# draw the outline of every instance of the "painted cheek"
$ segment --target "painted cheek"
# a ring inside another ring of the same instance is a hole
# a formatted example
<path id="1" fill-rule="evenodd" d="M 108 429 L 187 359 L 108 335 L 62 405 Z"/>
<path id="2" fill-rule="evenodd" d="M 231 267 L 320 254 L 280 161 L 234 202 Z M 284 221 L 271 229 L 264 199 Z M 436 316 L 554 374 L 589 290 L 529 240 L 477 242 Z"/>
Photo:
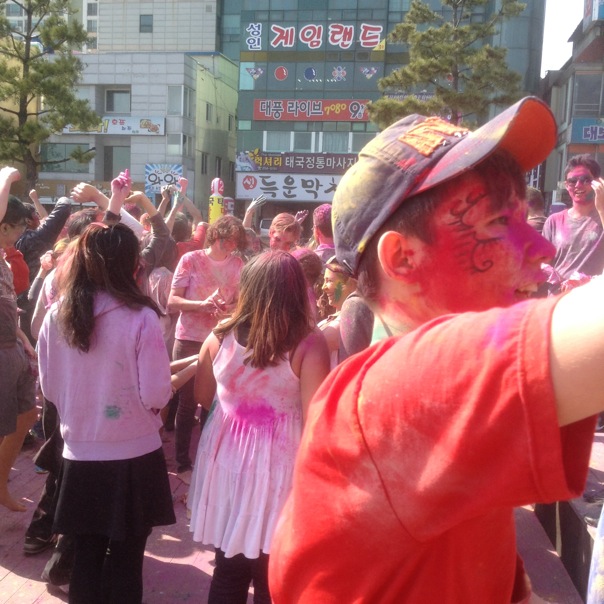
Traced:
<path id="1" fill-rule="evenodd" d="M 339 281 L 338 282 L 335 287 L 334 297 L 334 301 L 338 302 L 341 300 L 343 292 L 343 282 Z"/>

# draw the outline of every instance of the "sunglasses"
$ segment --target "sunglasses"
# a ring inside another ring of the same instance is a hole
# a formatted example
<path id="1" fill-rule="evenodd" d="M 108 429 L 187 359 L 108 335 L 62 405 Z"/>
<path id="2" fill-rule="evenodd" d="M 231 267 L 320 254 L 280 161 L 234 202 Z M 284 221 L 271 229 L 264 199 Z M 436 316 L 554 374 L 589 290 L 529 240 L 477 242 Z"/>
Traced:
<path id="1" fill-rule="evenodd" d="M 566 183 L 569 185 L 574 187 L 578 183 L 583 184 L 587 184 L 592 182 L 592 177 L 586 176 L 576 178 L 572 177 L 566 179 Z"/>

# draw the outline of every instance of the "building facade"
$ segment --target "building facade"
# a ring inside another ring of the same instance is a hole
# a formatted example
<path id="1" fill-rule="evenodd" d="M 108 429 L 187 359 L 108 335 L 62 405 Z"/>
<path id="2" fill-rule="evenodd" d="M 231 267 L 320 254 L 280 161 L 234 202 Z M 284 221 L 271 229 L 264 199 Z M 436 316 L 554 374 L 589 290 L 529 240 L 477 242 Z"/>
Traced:
<path id="1" fill-rule="evenodd" d="M 78 89 L 79 96 L 86 99 L 102 119 L 94 132 L 78 132 L 69 127 L 49 140 L 41 149 L 42 158 L 55 159 L 77 146 L 94 150 L 95 158 L 86 165 L 71 161 L 39 172 L 40 195 L 53 198 L 68 193 L 71 187 L 81 181 L 88 181 L 107 191 L 111 178 L 128 166 L 136 187 L 144 190 L 153 199 L 158 199 L 161 188 L 183 176 L 189 179 L 189 195 L 203 211 L 207 208 L 211 181 L 216 177 L 223 178 L 226 196 L 235 196 L 234 168 L 236 137 L 237 83 L 238 71 L 236 65 L 216 51 L 219 42 L 220 4 L 217 0 L 201 1 L 172 0 L 137 2 L 110 0 L 83 1 L 72 0 L 73 19 L 78 19 L 88 31 L 89 41 L 79 57 L 84 65 L 83 79 Z"/>
<path id="2" fill-rule="evenodd" d="M 366 104 L 381 97 L 377 84 L 379 79 L 409 61 L 406 48 L 386 41 L 387 34 L 404 19 L 411 0 L 225 0 L 222 11 L 221 36 L 223 53 L 239 63 L 239 90 L 236 176 L 238 200 L 247 200 L 264 193 L 271 203 L 264 207 L 264 215 L 311 207 L 330 201 L 341 176 L 367 141 L 375 135 L 376 127 L 368 120 Z M 529 0 L 524 13 L 503 25 L 491 44 L 508 48 L 509 66 L 523 75 L 524 89 L 534 93 L 538 91 L 545 4 L 544 0 Z M 475 20 L 489 19 L 499 6 L 493 1 L 476 8 Z M 441 0 L 428 1 L 434 10 L 443 10 Z"/>
<path id="3" fill-rule="evenodd" d="M 572 56 L 562 69 L 548 72 L 542 82 L 542 95 L 549 103 L 556 116 L 559 129 L 558 145 L 547 161 L 543 183 L 543 188 L 548 198 L 554 203 L 564 201 L 567 195 L 563 185 L 565 164 L 572 156 L 585 153 L 593 155 L 604 169 L 604 0 L 585 0 L 584 15 L 570 39 L 572 43 Z"/>

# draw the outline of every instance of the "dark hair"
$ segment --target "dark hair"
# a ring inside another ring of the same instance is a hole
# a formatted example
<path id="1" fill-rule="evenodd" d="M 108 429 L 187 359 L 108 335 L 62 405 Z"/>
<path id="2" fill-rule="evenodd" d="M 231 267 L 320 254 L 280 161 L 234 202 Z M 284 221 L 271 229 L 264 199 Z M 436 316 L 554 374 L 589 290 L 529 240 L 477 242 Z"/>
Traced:
<path id="1" fill-rule="evenodd" d="M 23 202 L 23 204 L 26 209 L 28 214 L 27 219 L 32 219 L 37 213 L 37 211 L 35 205 L 31 203 L 27 202 Z"/>
<path id="2" fill-rule="evenodd" d="M 210 246 L 220 239 L 225 239 L 236 238 L 237 242 L 237 247 L 240 251 L 244 251 L 247 244 L 245 230 L 241 220 L 231 215 L 225 215 L 220 218 L 209 226 L 206 235 L 206 245 Z"/>
<path id="3" fill-rule="evenodd" d="M 307 285 L 298 261 L 287 252 L 277 251 L 268 251 L 253 257 L 244 267 L 241 274 L 239 300 L 235 311 L 232 317 L 215 328 L 214 332 L 219 338 L 235 329 L 238 334 L 247 334 L 246 352 L 248 356 L 244 361 L 253 367 L 264 368 L 286 359 L 288 352 L 293 351 L 311 331 L 313 323 L 306 289 Z"/>
<path id="4" fill-rule="evenodd" d="M 67 221 L 66 230 L 67 237 L 71 240 L 81 235 L 87 226 L 98 219 L 100 212 L 98 209 L 86 208 L 71 214 Z"/>
<path id="5" fill-rule="evenodd" d="M 576 167 L 583 166 L 589 170 L 593 178 L 600 178 L 601 172 L 601 168 L 598 162 L 590 154 L 580 154 L 569 159 L 565 168 L 564 173 L 565 179 L 569 172 Z"/>
<path id="6" fill-rule="evenodd" d="M 191 222 L 185 214 L 178 212 L 175 217 L 174 222 L 172 229 L 172 235 L 173 239 L 177 242 L 184 242 L 189 240 L 192 236 L 192 227 Z"/>
<path id="7" fill-rule="evenodd" d="M 333 233 L 331 217 L 331 204 L 322 204 L 313 210 L 313 226 L 319 230 L 324 237 L 333 238 Z"/>
<path id="8" fill-rule="evenodd" d="M 324 268 L 322 260 L 319 257 L 315 252 L 307 248 L 299 248 L 292 251 L 291 254 L 299 263 L 301 267 L 308 284 L 313 287 L 314 287 L 322 276 Z"/>
<path id="9" fill-rule="evenodd" d="M 20 199 L 13 195 L 9 195 L 6 211 L 4 216 L 0 223 L 3 224 L 15 225 L 29 218 L 29 212 L 24 204 Z"/>
<path id="10" fill-rule="evenodd" d="M 543 211 L 545 207 L 545 203 L 543 195 L 539 190 L 533 187 L 528 186 L 526 190 L 526 195 L 527 205 L 530 211 Z"/>
<path id="11" fill-rule="evenodd" d="M 471 170 L 441 185 L 405 200 L 381 227 L 371 239 L 361 257 L 357 277 L 357 289 L 366 300 L 371 301 L 376 299 L 378 293 L 380 272 L 377 245 L 382 234 L 388 231 L 396 231 L 407 236 L 413 236 L 428 244 L 434 244 L 434 235 L 432 217 L 438 205 L 447 199 L 449 192 L 460 186 L 460 181 L 470 174 L 475 174 L 482 180 L 491 201 L 496 207 L 504 206 L 514 191 L 519 197 L 524 198 L 526 190 L 525 177 L 515 159 L 507 151 L 497 151 Z"/>
<path id="12" fill-rule="evenodd" d="M 95 326 L 94 307 L 95 294 L 103 290 L 130 308 L 149 307 L 159 315 L 161 314 L 155 303 L 141 292 L 136 283 L 134 275 L 139 261 L 139 242 L 132 230 L 124 225 L 118 224 L 107 226 L 100 223 L 91 223 L 75 244 L 75 250 L 66 273 L 62 289 L 64 294 L 58 312 L 58 323 L 69 346 L 88 352 L 91 346 Z"/>

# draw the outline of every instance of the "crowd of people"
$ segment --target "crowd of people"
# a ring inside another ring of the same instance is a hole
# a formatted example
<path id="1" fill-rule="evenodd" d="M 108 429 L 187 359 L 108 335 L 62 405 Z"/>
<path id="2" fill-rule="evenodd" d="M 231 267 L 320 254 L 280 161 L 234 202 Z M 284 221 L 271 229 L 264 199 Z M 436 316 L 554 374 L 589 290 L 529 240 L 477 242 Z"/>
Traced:
<path id="1" fill-rule="evenodd" d="M 71 604 L 142 603 L 144 547 L 153 527 L 175 523 L 161 433 L 174 429 L 178 477 L 187 485 L 192 540 L 215 547 L 215 568 L 208 597 L 211 604 L 245 604 L 251 584 L 256 604 L 370 602 L 527 603 L 536 599 L 515 547 L 513 507 L 580 496 L 584 486 L 597 414 L 604 410 L 602 317 L 604 184 L 598 163 L 590 156 L 571 157 L 563 176 L 572 207 L 546 218 L 542 194 L 525 186 L 525 173 L 545 159 L 556 142 L 556 123 L 545 103 L 527 97 L 472 133 L 438 118 L 412 115 L 388 127 L 366 146 L 340 182 L 333 201 L 313 210 L 311 240 L 301 243 L 307 211 L 273 217 L 266 250 L 252 227 L 263 197 L 250 203 L 242 220 L 228 214 L 208 225 L 187 195 L 187 179 L 163 191 L 159 206 L 133 187 L 127 169 L 112 180 L 110 197 L 82 182 L 47 215 L 33 190 L 28 205 L 9 193 L 20 173 L 9 166 L 0 170 L 0 420 L 0 506 L 17 513 L 26 509 L 8 486 L 8 474 L 41 405 L 45 441 L 34 461 L 49 474 L 23 541 L 27 556 L 55 548 L 42 576 L 52 584 L 68 584 Z M 194 427 L 202 427 L 195 458 L 190 456 Z M 72 205 L 86 202 L 96 207 L 75 211 Z M 591 603 L 599 602 L 595 578 Z"/>

